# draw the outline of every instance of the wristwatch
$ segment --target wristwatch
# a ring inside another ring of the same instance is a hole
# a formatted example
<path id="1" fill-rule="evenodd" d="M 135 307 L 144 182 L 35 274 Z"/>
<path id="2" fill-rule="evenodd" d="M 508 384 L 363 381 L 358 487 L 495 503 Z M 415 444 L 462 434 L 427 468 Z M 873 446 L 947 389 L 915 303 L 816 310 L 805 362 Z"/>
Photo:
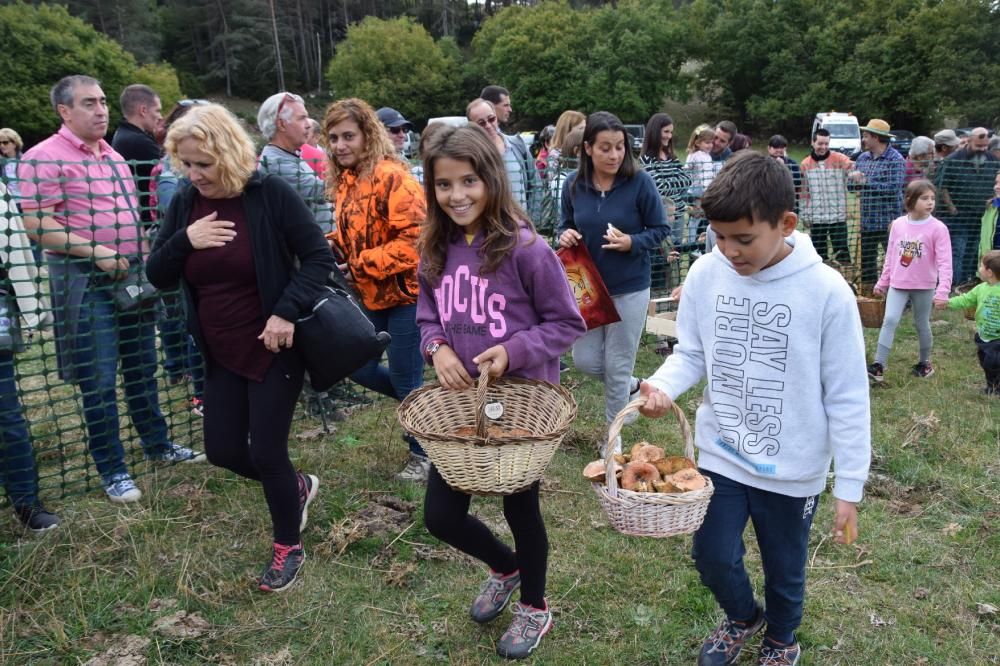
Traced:
<path id="1" fill-rule="evenodd" d="M 446 343 L 445 340 L 436 339 L 429 342 L 425 348 L 425 353 L 428 358 L 433 358 L 434 354 L 438 352 L 442 344 Z"/>

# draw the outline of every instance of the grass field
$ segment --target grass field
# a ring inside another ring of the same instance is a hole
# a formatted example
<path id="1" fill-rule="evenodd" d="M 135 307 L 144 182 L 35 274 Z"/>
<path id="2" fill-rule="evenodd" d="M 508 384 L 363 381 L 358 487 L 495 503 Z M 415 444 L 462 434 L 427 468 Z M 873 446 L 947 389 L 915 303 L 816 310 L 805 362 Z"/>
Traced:
<path id="1" fill-rule="evenodd" d="M 467 608 L 486 570 L 429 537 L 422 525 L 421 488 L 392 480 L 406 456 L 392 402 L 377 402 L 325 434 L 311 421 L 300 420 L 292 447 L 298 466 L 322 477 L 321 490 L 304 537 L 308 559 L 299 582 L 285 594 L 265 595 L 253 583 L 269 554 L 269 526 L 260 488 L 210 466 L 178 466 L 142 475 L 143 502 L 125 508 L 111 506 L 96 492 L 59 503 L 64 527 L 40 538 L 21 537 L 8 513 L 0 532 L 0 663 L 9 664 L 473 664 L 500 663 L 492 651 L 510 616 L 481 628 L 467 620 Z M 803 664 L 1000 664 L 1000 401 L 979 394 L 983 379 L 975 359 L 971 323 L 952 312 L 936 316 L 935 376 L 923 381 L 907 373 L 917 354 L 913 324 L 900 325 L 885 384 L 872 391 L 874 461 L 855 546 L 836 546 L 827 536 L 831 520 L 830 495 L 824 495 L 811 538 L 805 621 L 798 635 L 804 648 Z M 623 537 L 609 528 L 581 469 L 594 456 L 603 410 L 599 388 L 574 372 L 563 377 L 580 403 L 580 417 L 552 464 L 542 489 L 551 546 L 548 597 L 556 623 L 533 659 L 536 664 L 693 664 L 700 642 L 720 617 L 712 597 L 700 584 L 689 557 L 690 536 L 660 540 Z M 680 445 L 670 421 L 642 421 L 626 430 L 626 443 L 643 438 Z M 475 499 L 474 511 L 509 539 L 496 499 Z M 647 338 L 640 353 L 638 374 L 649 374 L 660 361 Z M 701 396 L 693 390 L 680 401 L 690 416 Z M 759 557 L 751 544 L 747 558 L 759 587 Z M 866 332 L 870 350 L 877 331 Z"/>

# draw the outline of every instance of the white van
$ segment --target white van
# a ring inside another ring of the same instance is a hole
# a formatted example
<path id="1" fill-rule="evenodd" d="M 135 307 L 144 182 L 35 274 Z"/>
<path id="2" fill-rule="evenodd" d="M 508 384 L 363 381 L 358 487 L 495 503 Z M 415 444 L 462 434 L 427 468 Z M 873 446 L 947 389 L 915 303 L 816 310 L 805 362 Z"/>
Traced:
<path id="1" fill-rule="evenodd" d="M 830 111 L 817 113 L 812 126 L 811 137 L 815 135 L 815 130 L 821 127 L 830 131 L 830 149 L 844 154 L 850 157 L 861 150 L 861 137 L 859 123 L 857 119 L 853 114 Z"/>

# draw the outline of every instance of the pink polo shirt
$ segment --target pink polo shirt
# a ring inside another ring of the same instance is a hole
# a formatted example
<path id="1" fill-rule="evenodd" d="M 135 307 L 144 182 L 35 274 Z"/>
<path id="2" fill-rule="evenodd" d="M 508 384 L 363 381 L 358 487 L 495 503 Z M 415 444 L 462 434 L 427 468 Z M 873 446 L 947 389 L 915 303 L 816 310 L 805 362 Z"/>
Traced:
<path id="1" fill-rule="evenodd" d="M 18 168 L 21 209 L 27 212 L 54 206 L 55 218 L 62 222 L 74 233 L 123 254 L 137 254 L 143 237 L 137 212 L 138 200 L 132 175 L 123 157 L 102 139 L 97 156 L 63 124 L 58 132 L 25 152 Z"/>

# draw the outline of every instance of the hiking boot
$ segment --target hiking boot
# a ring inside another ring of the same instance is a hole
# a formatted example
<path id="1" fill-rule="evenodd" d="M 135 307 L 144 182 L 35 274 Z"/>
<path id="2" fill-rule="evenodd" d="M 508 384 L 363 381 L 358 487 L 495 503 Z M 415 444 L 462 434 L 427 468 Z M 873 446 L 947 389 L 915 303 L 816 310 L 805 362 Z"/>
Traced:
<path id="1" fill-rule="evenodd" d="M 483 624 L 491 621 L 497 617 L 507 605 L 512 595 L 520 586 L 520 579 L 519 570 L 504 576 L 491 570 L 489 578 L 483 584 L 470 609 L 470 617 L 475 623 Z"/>
<path id="2" fill-rule="evenodd" d="M 142 495 L 141 491 L 137 488 L 131 476 L 127 473 L 120 473 L 111 476 L 107 483 L 103 486 L 110 501 L 114 503 L 129 503 L 138 501 Z"/>
<path id="3" fill-rule="evenodd" d="M 204 453 L 198 453 L 189 448 L 178 445 L 179 444 L 169 443 L 165 451 L 153 453 L 146 453 L 144 456 L 147 461 L 154 462 L 162 462 L 175 463 L 179 462 L 192 463 L 205 461 L 206 457 Z"/>
<path id="4" fill-rule="evenodd" d="M 913 366 L 911 372 L 915 377 L 924 378 L 928 378 L 934 374 L 934 369 L 930 361 L 922 361 Z"/>
<path id="5" fill-rule="evenodd" d="M 542 638 L 552 628 L 552 615 L 546 602 L 544 609 L 538 609 L 520 602 L 515 602 L 513 609 L 514 620 L 498 641 L 496 651 L 499 656 L 509 659 L 523 659 L 529 657 L 532 651 L 538 647 Z"/>
<path id="6" fill-rule="evenodd" d="M 319 480 L 317 476 L 297 473 L 299 494 L 300 514 L 300 532 L 306 528 L 308 520 L 308 506 L 315 498 L 318 492 Z"/>
<path id="7" fill-rule="evenodd" d="M 748 622 L 733 622 L 727 617 L 723 619 L 712 634 L 704 641 L 697 662 L 698 666 L 725 666 L 736 662 L 747 640 L 760 631 L 764 624 L 764 617 L 763 610 L 758 604 L 754 619 Z"/>
<path id="8" fill-rule="evenodd" d="M 396 480 L 420 483 L 426 483 L 431 465 L 430 460 L 425 456 L 420 456 L 411 452 L 407 463 L 403 470 L 395 475 Z"/>
<path id="9" fill-rule="evenodd" d="M 799 644 L 795 640 L 792 644 L 779 646 L 766 637 L 762 644 L 757 663 L 758 666 L 795 666 L 799 661 L 801 654 L 801 650 Z"/>
<path id="10" fill-rule="evenodd" d="M 40 502 L 33 505 L 20 507 L 15 507 L 14 510 L 19 520 L 25 528 L 32 532 L 39 533 L 58 527 L 60 523 L 59 517 L 55 514 L 49 511 Z"/>
<path id="11" fill-rule="evenodd" d="M 190 403 L 191 407 L 191 413 L 197 416 L 202 417 L 204 416 L 204 401 L 201 399 L 196 397 L 191 399 Z"/>
<path id="12" fill-rule="evenodd" d="M 881 383 L 884 379 L 884 367 L 881 363 L 875 362 L 867 367 L 868 378 L 875 383 Z"/>
<path id="13" fill-rule="evenodd" d="M 294 582 L 305 559 L 304 551 L 301 544 L 290 546 L 274 543 L 272 560 L 263 573 L 259 581 L 259 589 L 268 592 L 278 592 L 287 588 Z"/>

